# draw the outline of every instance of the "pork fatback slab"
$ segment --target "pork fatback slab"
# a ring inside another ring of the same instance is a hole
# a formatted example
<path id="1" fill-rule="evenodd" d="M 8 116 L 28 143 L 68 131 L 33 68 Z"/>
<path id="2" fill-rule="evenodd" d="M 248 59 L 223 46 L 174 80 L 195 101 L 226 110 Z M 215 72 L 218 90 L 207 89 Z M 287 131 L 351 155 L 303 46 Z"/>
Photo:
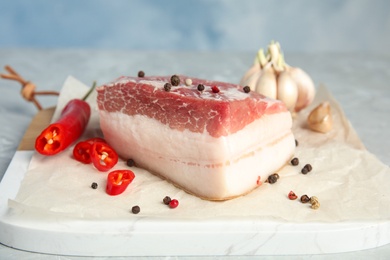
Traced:
<path id="1" fill-rule="evenodd" d="M 187 192 L 208 200 L 226 200 L 248 193 L 266 180 L 268 176 L 283 167 L 291 158 L 295 150 L 295 139 L 291 130 L 292 124 L 291 114 L 282 102 L 268 98 L 254 92 L 245 93 L 242 86 L 193 78 L 190 86 L 184 85 L 185 76 L 180 76 L 181 82 L 178 86 L 172 86 L 168 92 L 164 88 L 164 84 L 170 81 L 170 77 L 121 77 L 115 81 L 97 88 L 97 100 L 101 128 L 105 138 L 123 159 L 134 159 L 137 165 L 150 171 L 166 179 Z M 204 91 L 198 91 L 198 84 L 204 84 Z"/>

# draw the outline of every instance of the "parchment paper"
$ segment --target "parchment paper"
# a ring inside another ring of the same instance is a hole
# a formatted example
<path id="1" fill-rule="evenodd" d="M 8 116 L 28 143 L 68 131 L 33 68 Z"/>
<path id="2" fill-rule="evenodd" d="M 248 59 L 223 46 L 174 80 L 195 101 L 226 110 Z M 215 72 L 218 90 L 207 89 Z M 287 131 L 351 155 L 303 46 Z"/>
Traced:
<path id="1" fill-rule="evenodd" d="M 300 161 L 299 167 L 288 165 L 279 172 L 280 178 L 276 184 L 264 183 L 248 195 L 224 202 L 214 202 L 202 200 L 183 191 L 142 169 L 131 167 L 137 177 L 124 193 L 118 196 L 110 196 L 105 193 L 106 178 L 107 174 L 98 171 L 91 165 L 83 165 L 72 158 L 72 147 L 61 154 L 51 157 L 34 154 L 27 172 L 16 198 L 8 204 L 11 208 L 43 212 L 60 216 L 70 216 L 83 219 L 120 219 L 138 216 L 147 216 L 162 219 L 206 219 L 218 217 L 238 218 L 253 217 L 263 220 L 298 222 L 324 221 L 325 222 L 390 220 L 390 169 L 364 148 L 356 133 L 345 116 L 340 106 L 324 86 L 320 86 L 317 90 L 316 98 L 312 105 L 301 112 L 295 117 L 293 131 L 299 143 L 295 155 Z M 306 127 L 306 118 L 310 111 L 322 101 L 330 101 L 334 123 L 334 129 L 326 134 L 316 133 Z M 70 76 L 65 82 L 59 98 L 57 109 L 53 119 L 57 118 L 61 110 L 69 99 L 82 97 L 89 87 L 88 87 Z M 94 111 L 87 130 L 83 138 L 101 136 L 94 95 L 89 100 Z M 316 210 L 311 209 L 309 204 L 304 204 L 297 200 L 290 200 L 286 197 L 292 189 L 299 197 L 304 194 L 318 197 L 321 207 Z M 171 209 L 161 202 L 166 195 L 179 200 L 179 208 Z M 305 176 L 299 172 L 307 162 L 314 166 L 312 171 Z M 133 205 L 140 205 L 141 211 L 137 216 L 130 213 Z M 120 161 L 112 170 L 127 168 L 125 161 Z M 90 187 L 92 182 L 99 183 L 96 190 Z"/>

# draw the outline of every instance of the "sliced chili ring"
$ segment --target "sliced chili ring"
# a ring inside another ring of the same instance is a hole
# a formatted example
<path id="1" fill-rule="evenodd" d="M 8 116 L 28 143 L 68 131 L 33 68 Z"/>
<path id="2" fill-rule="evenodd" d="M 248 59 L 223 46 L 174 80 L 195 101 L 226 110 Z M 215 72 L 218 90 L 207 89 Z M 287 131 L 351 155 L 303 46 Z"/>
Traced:
<path id="1" fill-rule="evenodd" d="M 134 172 L 130 170 L 117 170 L 110 172 L 107 177 L 107 180 L 106 193 L 112 196 L 117 195 L 118 195 L 124 192 L 128 186 L 133 180 L 135 176 Z"/>
<path id="2" fill-rule="evenodd" d="M 85 164 L 88 164 L 92 162 L 90 153 L 92 145 L 89 142 L 83 141 L 76 144 L 73 150 L 73 155 L 76 160 Z"/>
<path id="3" fill-rule="evenodd" d="M 95 138 L 90 138 L 84 141 L 89 143 L 92 144 L 96 142 L 101 142 L 106 143 L 106 142 L 103 138 L 97 137 L 93 137 Z"/>
<path id="4" fill-rule="evenodd" d="M 92 144 L 92 145 L 90 153 L 92 162 L 95 167 L 100 171 L 107 171 L 114 167 L 118 161 L 118 155 L 114 149 L 106 143 L 100 142 L 96 142 Z"/>

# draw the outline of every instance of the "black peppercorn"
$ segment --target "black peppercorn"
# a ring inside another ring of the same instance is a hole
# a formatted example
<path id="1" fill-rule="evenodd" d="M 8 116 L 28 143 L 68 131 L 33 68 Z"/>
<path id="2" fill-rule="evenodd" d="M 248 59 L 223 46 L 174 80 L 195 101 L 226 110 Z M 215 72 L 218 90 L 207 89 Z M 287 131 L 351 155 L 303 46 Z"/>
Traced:
<path id="1" fill-rule="evenodd" d="M 309 196 L 305 194 L 306 195 L 302 195 L 300 199 L 300 200 L 302 203 L 306 203 L 310 202 L 310 197 Z"/>
<path id="2" fill-rule="evenodd" d="M 250 87 L 249 86 L 245 86 L 243 89 L 245 93 L 249 93 L 250 91 Z"/>
<path id="3" fill-rule="evenodd" d="M 133 206 L 132 209 L 132 213 L 134 214 L 138 214 L 140 211 L 140 207 L 138 206 Z"/>
<path id="4" fill-rule="evenodd" d="M 292 159 L 291 162 L 292 165 L 295 166 L 299 164 L 299 159 L 295 157 L 295 158 Z"/>
<path id="5" fill-rule="evenodd" d="M 93 182 L 91 185 L 92 190 L 93 189 L 97 189 L 98 185 L 96 182 Z"/>
<path id="6" fill-rule="evenodd" d="M 307 174 L 309 172 L 307 168 L 305 167 L 304 166 L 301 170 L 302 175 L 303 174 Z"/>
<path id="7" fill-rule="evenodd" d="M 278 178 L 279 175 L 277 174 L 270 174 L 272 175 L 268 176 L 268 183 L 272 184 L 277 182 Z"/>
<path id="8" fill-rule="evenodd" d="M 169 83 L 165 83 L 164 88 L 165 91 L 169 92 L 171 90 L 171 86 L 173 86 Z"/>
<path id="9" fill-rule="evenodd" d="M 171 78 L 171 84 L 174 86 L 178 86 L 180 83 L 180 79 L 177 75 L 173 75 Z"/>
<path id="10" fill-rule="evenodd" d="M 169 196 L 165 196 L 163 200 L 163 202 L 165 205 L 169 205 L 170 201 L 171 203 L 171 198 Z"/>
<path id="11" fill-rule="evenodd" d="M 126 162 L 127 166 L 131 167 L 135 166 L 135 163 L 133 159 L 128 159 Z"/>
<path id="12" fill-rule="evenodd" d="M 307 168 L 307 169 L 309 173 L 312 169 L 312 166 L 309 164 L 307 164 L 303 167 Z"/>
<path id="13" fill-rule="evenodd" d="M 203 84 L 199 84 L 197 87 L 198 91 L 203 91 L 205 88 Z"/>
<path id="14" fill-rule="evenodd" d="M 145 75 L 144 70 L 143 72 L 142 70 L 138 72 L 138 77 L 144 77 Z"/>

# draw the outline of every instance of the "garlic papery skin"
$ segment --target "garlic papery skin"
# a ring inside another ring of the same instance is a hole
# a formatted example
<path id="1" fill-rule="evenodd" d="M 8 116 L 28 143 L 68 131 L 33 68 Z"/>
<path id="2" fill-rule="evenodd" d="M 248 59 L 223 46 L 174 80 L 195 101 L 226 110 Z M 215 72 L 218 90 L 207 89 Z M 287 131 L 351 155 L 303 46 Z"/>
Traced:
<path id="1" fill-rule="evenodd" d="M 298 97 L 298 90 L 297 85 L 287 71 L 283 71 L 278 75 L 277 80 L 277 99 L 283 101 L 289 111 L 294 111 Z"/>
<path id="2" fill-rule="evenodd" d="M 333 120 L 332 116 L 331 109 L 329 102 L 323 102 L 313 109 L 310 113 L 307 119 L 307 122 L 310 129 L 314 131 L 322 133 L 326 133 L 333 129 Z"/>
<path id="3" fill-rule="evenodd" d="M 311 104 L 315 96 L 315 86 L 313 81 L 309 75 L 304 71 L 301 69 L 297 67 L 290 67 L 290 65 L 287 69 L 291 77 L 295 82 L 297 86 L 298 90 L 298 97 L 295 108 L 295 111 L 298 112 L 304 108 Z"/>

